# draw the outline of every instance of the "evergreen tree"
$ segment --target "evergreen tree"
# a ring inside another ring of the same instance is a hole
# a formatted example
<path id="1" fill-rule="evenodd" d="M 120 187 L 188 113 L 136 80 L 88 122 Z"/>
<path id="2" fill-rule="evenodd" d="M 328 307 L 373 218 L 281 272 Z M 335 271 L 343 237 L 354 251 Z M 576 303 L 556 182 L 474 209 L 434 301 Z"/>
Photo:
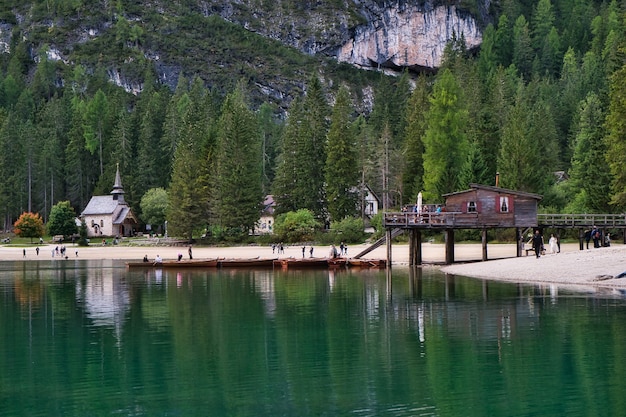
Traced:
<path id="1" fill-rule="evenodd" d="M 462 166 L 459 175 L 459 184 L 460 188 L 469 188 L 469 185 L 473 183 L 484 184 L 488 182 L 486 180 L 489 176 L 489 170 L 484 158 L 484 154 L 476 142 L 469 143 L 466 160 Z"/>
<path id="2" fill-rule="evenodd" d="M 510 21 L 506 14 L 502 14 L 499 19 L 495 35 L 495 42 L 494 49 L 499 64 L 504 67 L 507 67 L 513 63 L 513 29 L 510 23 Z"/>
<path id="3" fill-rule="evenodd" d="M 103 151 L 106 132 L 108 128 L 106 116 L 109 109 L 107 99 L 105 94 L 102 90 L 98 90 L 93 99 L 88 102 L 85 107 L 83 133 L 85 141 L 85 147 L 92 155 L 97 152 L 99 163 L 99 172 L 101 176 L 104 172 L 104 155 Z"/>
<path id="4" fill-rule="evenodd" d="M 626 119 L 626 64 L 612 75 L 610 80 L 609 109 L 606 121 L 606 143 L 607 151 L 606 158 L 613 178 L 611 183 L 612 195 L 611 203 L 617 211 L 626 210 L 626 171 L 624 168 L 624 160 L 626 160 L 626 125 L 624 122 Z"/>
<path id="5" fill-rule="evenodd" d="M 555 17 L 554 9 L 550 0 L 538 0 L 537 5 L 533 13 L 531 23 L 532 21 L 532 44 L 535 51 L 538 52 L 542 50 L 544 46 L 544 42 L 548 37 L 549 34 L 554 27 Z"/>
<path id="6" fill-rule="evenodd" d="M 274 173 L 282 125 L 277 121 L 273 107 L 267 103 L 263 103 L 260 107 L 258 113 L 259 124 L 262 141 L 262 153 L 263 157 L 262 164 L 262 177 L 263 193 L 268 195 L 272 183 L 274 179 Z"/>
<path id="7" fill-rule="evenodd" d="M 327 144 L 326 177 L 326 193 L 328 201 L 328 210 L 332 221 L 339 221 L 347 217 L 355 215 L 357 211 L 358 189 L 360 174 L 358 170 L 358 156 L 350 117 L 352 110 L 348 89 L 342 86 L 339 90 L 333 110 Z"/>
<path id="8" fill-rule="evenodd" d="M 326 219 L 324 188 L 324 164 L 326 160 L 327 106 L 319 81 L 313 78 L 312 85 L 307 91 L 307 95 L 303 100 L 298 98 L 291 103 L 288 116 L 281 137 L 281 150 L 278 160 L 273 188 L 278 214 L 305 209 L 312 211 L 318 219 Z"/>
<path id="9" fill-rule="evenodd" d="M 166 104 L 169 97 L 161 92 L 153 90 L 149 91 L 143 91 L 136 110 L 139 128 L 137 142 L 137 156 L 135 170 L 135 188 L 137 195 L 143 195 L 149 188 L 165 187 L 169 178 L 170 165 L 171 161 L 164 158 L 160 145 L 163 133 L 163 120 L 165 116 Z"/>
<path id="10" fill-rule="evenodd" d="M 513 30 L 513 53 L 512 62 L 523 77 L 529 79 L 531 74 L 532 64 L 534 56 L 531 41 L 528 24 L 524 16 L 522 14 L 515 22 Z"/>
<path id="11" fill-rule="evenodd" d="M 326 217 L 326 198 L 324 192 L 324 167 L 326 159 L 326 145 L 328 129 L 328 121 L 330 112 L 324 89 L 318 77 L 313 76 L 308 84 L 303 103 L 304 112 L 302 113 L 308 133 L 301 138 L 305 141 L 302 146 L 300 163 L 307 167 L 307 176 L 311 177 L 306 181 L 309 185 L 302 184 L 309 196 L 308 204 L 298 208 L 307 208 L 314 212 L 318 219 Z"/>
<path id="12" fill-rule="evenodd" d="M 66 196 L 73 207 L 84 208 L 90 199 L 98 173 L 98 162 L 87 150 L 85 146 L 85 138 L 83 128 L 83 115 L 85 103 L 76 97 L 72 98 L 72 111 L 70 127 L 68 134 L 68 142 L 65 152 L 65 180 Z"/>
<path id="13" fill-rule="evenodd" d="M 533 87 L 525 88 L 521 82 L 517 93 L 515 105 L 510 110 L 508 120 L 503 128 L 501 146 L 498 163 L 502 187 L 529 192 L 544 193 L 554 182 L 553 172 L 557 170 L 558 150 L 556 143 L 556 130 L 550 108 L 534 94 Z"/>
<path id="14" fill-rule="evenodd" d="M 259 219 L 261 206 L 263 200 L 261 175 L 262 169 L 262 158 L 261 139 L 256 116 L 248 107 L 245 96 L 244 87 L 240 84 L 235 91 L 227 96 L 222 109 L 222 113 L 218 123 L 218 133 L 216 149 L 216 173 L 217 185 L 216 189 L 217 211 L 220 225 L 229 229 L 237 229 L 243 234 L 247 234 Z"/>
<path id="15" fill-rule="evenodd" d="M 441 195 L 459 190 L 459 169 L 465 161 L 467 153 L 467 138 L 464 130 L 467 122 L 467 109 L 462 106 L 461 91 L 452 73 L 448 70 L 444 70 L 438 77 L 433 88 L 433 92 L 430 98 L 430 107 L 427 118 L 428 122 L 424 140 L 424 198 L 433 201 L 441 201 Z"/>
<path id="16" fill-rule="evenodd" d="M 417 81 L 416 86 L 412 93 L 407 106 L 407 119 L 404 149 L 404 167 L 402 181 L 402 189 L 407 201 L 416 201 L 417 195 L 423 188 L 423 176 L 424 172 L 423 159 L 424 148 L 423 139 L 427 126 L 427 117 L 429 106 L 429 91 L 426 76 L 420 76 Z"/>
<path id="17" fill-rule="evenodd" d="M 201 154 L 201 145 L 193 142 L 191 137 L 183 137 L 177 146 L 174 158 L 172 172 L 172 179 L 169 185 L 167 217 L 168 225 L 168 234 L 173 235 L 184 236 L 191 240 L 195 230 L 206 227 L 209 221 L 209 197 L 208 174 L 205 170 L 206 166 L 203 159 L 207 156 Z"/>
<path id="18" fill-rule="evenodd" d="M 183 131 L 183 123 L 185 116 L 189 110 L 190 100 L 188 93 L 187 79 L 181 75 L 174 95 L 169 100 L 164 118 L 163 134 L 159 146 L 162 156 L 164 160 L 170 161 L 166 174 L 168 182 L 171 176 L 171 161 L 173 160 L 175 152 Z"/>
<path id="19" fill-rule="evenodd" d="M 35 207 L 38 212 L 44 213 L 44 222 L 47 216 L 55 201 L 64 196 L 64 166 L 65 158 L 64 151 L 67 145 L 67 139 L 69 132 L 69 126 L 71 114 L 71 103 L 67 96 L 61 98 L 55 97 L 44 104 L 38 114 L 37 132 L 39 151 L 36 164 L 39 180 L 36 186 L 36 192 L 40 203 Z"/>
<path id="20" fill-rule="evenodd" d="M 606 153 L 607 149 L 604 140 L 605 133 L 603 124 L 604 116 L 601 103 L 596 93 L 590 93 L 582 104 L 579 127 L 574 144 L 575 145 L 570 180 L 572 187 L 576 192 L 575 200 L 581 204 L 577 209 L 587 212 L 606 213 L 610 212 L 610 192 L 611 174 L 605 167 L 607 166 Z"/>

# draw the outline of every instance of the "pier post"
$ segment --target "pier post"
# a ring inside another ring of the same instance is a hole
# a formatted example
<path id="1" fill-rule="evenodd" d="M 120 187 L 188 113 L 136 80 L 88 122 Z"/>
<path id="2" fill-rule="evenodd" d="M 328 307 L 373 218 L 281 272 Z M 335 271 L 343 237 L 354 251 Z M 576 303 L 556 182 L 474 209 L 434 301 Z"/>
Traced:
<path id="1" fill-rule="evenodd" d="M 579 250 L 581 250 L 581 251 L 585 249 L 584 238 L 585 233 L 583 229 L 579 229 Z M 626 237 L 626 234 L 625 235 Z"/>
<path id="2" fill-rule="evenodd" d="M 516 228 L 516 237 L 517 245 L 516 256 L 521 258 L 524 247 L 524 236 L 522 235 L 522 231 L 520 228 Z"/>
<path id="3" fill-rule="evenodd" d="M 411 266 L 420 265 L 422 264 L 422 259 L 421 236 L 421 230 L 417 229 L 410 229 L 409 234 L 409 263 Z"/>
<path id="4" fill-rule="evenodd" d="M 454 263 L 454 229 L 445 229 L 445 263 L 450 264 Z"/>
<path id="5" fill-rule="evenodd" d="M 387 268 L 391 268 L 392 258 L 392 233 L 391 229 L 387 228 L 386 229 L 385 233 L 386 235 L 386 249 L 387 257 L 386 262 Z"/>
<path id="6" fill-rule="evenodd" d="M 483 229 L 482 232 L 482 261 L 486 261 L 488 260 L 487 243 L 487 229 Z"/>

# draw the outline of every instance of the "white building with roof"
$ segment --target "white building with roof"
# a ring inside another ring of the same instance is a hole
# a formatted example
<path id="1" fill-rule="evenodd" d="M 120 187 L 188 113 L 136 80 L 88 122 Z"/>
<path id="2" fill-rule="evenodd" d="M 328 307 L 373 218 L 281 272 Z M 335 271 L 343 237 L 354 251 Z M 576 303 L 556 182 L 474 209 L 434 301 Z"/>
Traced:
<path id="1" fill-rule="evenodd" d="M 136 217 L 129 206 L 124 199 L 124 192 L 121 181 L 118 164 L 114 185 L 110 195 L 102 196 L 93 196 L 83 211 L 80 216 L 86 223 L 89 237 L 122 236 L 132 236 L 137 229 L 138 222 Z"/>

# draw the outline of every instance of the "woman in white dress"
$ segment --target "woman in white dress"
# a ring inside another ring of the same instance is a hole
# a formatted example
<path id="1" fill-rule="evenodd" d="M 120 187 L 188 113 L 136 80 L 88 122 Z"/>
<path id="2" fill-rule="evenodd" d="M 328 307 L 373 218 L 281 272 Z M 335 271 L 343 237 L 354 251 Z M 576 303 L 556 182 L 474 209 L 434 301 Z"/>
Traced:
<path id="1" fill-rule="evenodd" d="M 558 247 L 557 238 L 553 235 L 555 234 L 551 234 L 551 236 L 549 240 L 550 251 L 552 254 L 556 254 L 558 251 Z"/>

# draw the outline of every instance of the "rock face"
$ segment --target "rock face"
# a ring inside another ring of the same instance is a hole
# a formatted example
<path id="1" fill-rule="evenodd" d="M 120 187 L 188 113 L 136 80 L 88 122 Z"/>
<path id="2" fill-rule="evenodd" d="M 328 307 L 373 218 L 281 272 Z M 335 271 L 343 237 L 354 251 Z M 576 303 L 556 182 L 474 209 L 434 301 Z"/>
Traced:
<path id="1" fill-rule="evenodd" d="M 428 10 L 414 6 L 409 6 L 403 9 L 397 5 L 384 9 L 379 18 L 357 28 L 352 39 L 341 46 L 337 55 L 338 60 L 362 67 L 418 68 L 427 69 L 440 67 L 445 45 L 455 36 L 459 39 L 462 35 L 469 50 L 478 46 L 482 43 L 482 34 L 473 18 L 465 13 L 460 13 L 455 6 L 441 6 Z"/>
<path id="2" fill-rule="evenodd" d="M 254 8 L 251 0 L 241 0 L 238 8 L 218 2 L 207 13 L 219 14 L 223 18 L 244 27 L 249 30 L 291 46 L 309 55 L 323 54 L 365 69 L 384 67 L 399 70 L 403 68 L 422 69 L 435 69 L 440 66 L 445 45 L 455 36 L 459 39 L 462 35 L 469 50 L 482 44 L 482 33 L 476 19 L 487 22 L 491 0 L 481 0 L 475 1 L 479 16 L 473 16 L 468 12 L 458 8 L 455 1 L 425 0 L 419 1 L 397 0 L 354 0 L 342 2 L 343 6 L 335 8 L 322 7 L 320 2 L 299 3 L 299 8 L 293 9 L 287 8 L 284 1 L 276 0 L 274 8 Z M 241 10 L 255 9 L 253 14 L 247 14 Z"/>

